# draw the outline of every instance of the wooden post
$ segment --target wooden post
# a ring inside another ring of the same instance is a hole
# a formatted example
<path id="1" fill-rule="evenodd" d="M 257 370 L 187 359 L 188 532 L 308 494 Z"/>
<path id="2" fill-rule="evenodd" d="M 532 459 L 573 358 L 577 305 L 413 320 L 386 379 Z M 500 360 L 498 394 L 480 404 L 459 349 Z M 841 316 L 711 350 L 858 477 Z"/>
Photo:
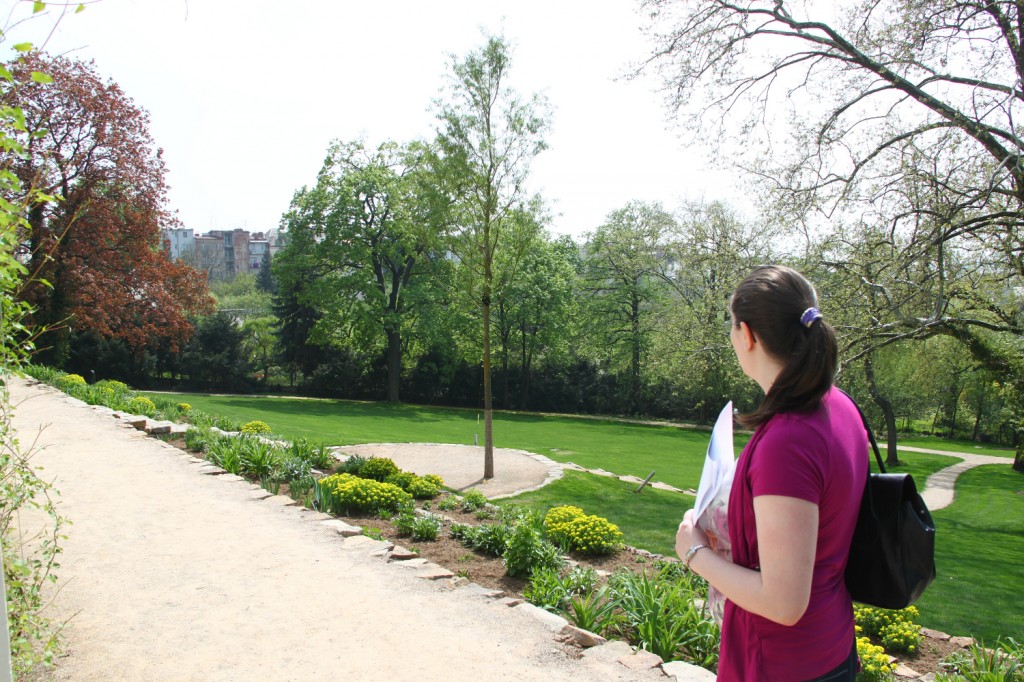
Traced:
<path id="1" fill-rule="evenodd" d="M 653 469 L 650 473 L 640 486 L 633 493 L 640 493 L 645 486 L 646 487 L 656 473 Z"/>

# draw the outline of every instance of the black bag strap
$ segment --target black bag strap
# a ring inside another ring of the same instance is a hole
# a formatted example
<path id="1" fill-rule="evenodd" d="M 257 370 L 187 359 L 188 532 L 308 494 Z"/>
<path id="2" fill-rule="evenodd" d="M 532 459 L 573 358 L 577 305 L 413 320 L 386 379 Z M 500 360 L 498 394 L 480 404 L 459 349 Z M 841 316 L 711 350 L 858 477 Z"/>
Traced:
<path id="1" fill-rule="evenodd" d="M 883 460 L 880 454 L 880 450 L 871 428 L 862 410 L 853 398 L 847 393 L 841 389 L 837 389 L 848 398 L 857 410 L 861 418 L 867 433 L 870 444 L 871 444 L 880 473 L 886 473 L 886 471 Z"/>

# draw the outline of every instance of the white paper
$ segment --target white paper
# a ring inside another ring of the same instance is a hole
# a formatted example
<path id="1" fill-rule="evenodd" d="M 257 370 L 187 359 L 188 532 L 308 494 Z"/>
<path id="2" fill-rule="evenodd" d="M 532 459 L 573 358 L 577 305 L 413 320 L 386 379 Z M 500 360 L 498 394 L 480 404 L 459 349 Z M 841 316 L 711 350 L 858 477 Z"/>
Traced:
<path id="1" fill-rule="evenodd" d="M 735 465 L 735 456 L 733 444 L 733 404 L 730 400 L 721 411 L 713 429 L 699 486 L 697 491 L 694 509 L 697 517 L 701 516 L 707 509 L 726 484 L 731 486 L 732 476 Z"/>

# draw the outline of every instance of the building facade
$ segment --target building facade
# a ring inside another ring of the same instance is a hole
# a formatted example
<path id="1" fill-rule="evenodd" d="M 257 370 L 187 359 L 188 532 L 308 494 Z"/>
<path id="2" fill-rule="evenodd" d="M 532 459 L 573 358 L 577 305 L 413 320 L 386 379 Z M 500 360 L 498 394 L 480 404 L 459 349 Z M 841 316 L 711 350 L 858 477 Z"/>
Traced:
<path id="1" fill-rule="evenodd" d="M 257 273 L 284 245 L 283 234 L 276 230 L 252 233 L 242 229 L 226 230 L 212 230 L 204 234 L 197 234 L 190 228 L 173 228 L 163 230 L 164 247 L 171 259 L 183 261 L 206 273 L 208 280 L 230 280 L 243 273 Z"/>

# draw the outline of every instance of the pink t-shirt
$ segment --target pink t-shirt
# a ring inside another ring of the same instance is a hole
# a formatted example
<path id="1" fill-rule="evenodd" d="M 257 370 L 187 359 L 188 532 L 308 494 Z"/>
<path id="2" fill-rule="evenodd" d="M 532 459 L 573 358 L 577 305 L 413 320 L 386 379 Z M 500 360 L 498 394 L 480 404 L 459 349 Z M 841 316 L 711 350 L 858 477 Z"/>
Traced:
<path id="1" fill-rule="evenodd" d="M 734 562 L 752 569 L 760 566 L 753 499 L 761 495 L 779 495 L 810 501 L 819 506 L 819 527 L 809 606 L 801 619 L 792 626 L 785 626 L 746 611 L 727 601 L 724 614 L 718 680 L 808 680 L 831 671 L 849 655 L 854 642 L 852 603 L 843 578 L 868 468 L 867 435 L 855 405 L 839 390 L 832 387 L 815 413 L 779 413 L 758 427 L 738 461 L 730 496 L 728 517 Z"/>

